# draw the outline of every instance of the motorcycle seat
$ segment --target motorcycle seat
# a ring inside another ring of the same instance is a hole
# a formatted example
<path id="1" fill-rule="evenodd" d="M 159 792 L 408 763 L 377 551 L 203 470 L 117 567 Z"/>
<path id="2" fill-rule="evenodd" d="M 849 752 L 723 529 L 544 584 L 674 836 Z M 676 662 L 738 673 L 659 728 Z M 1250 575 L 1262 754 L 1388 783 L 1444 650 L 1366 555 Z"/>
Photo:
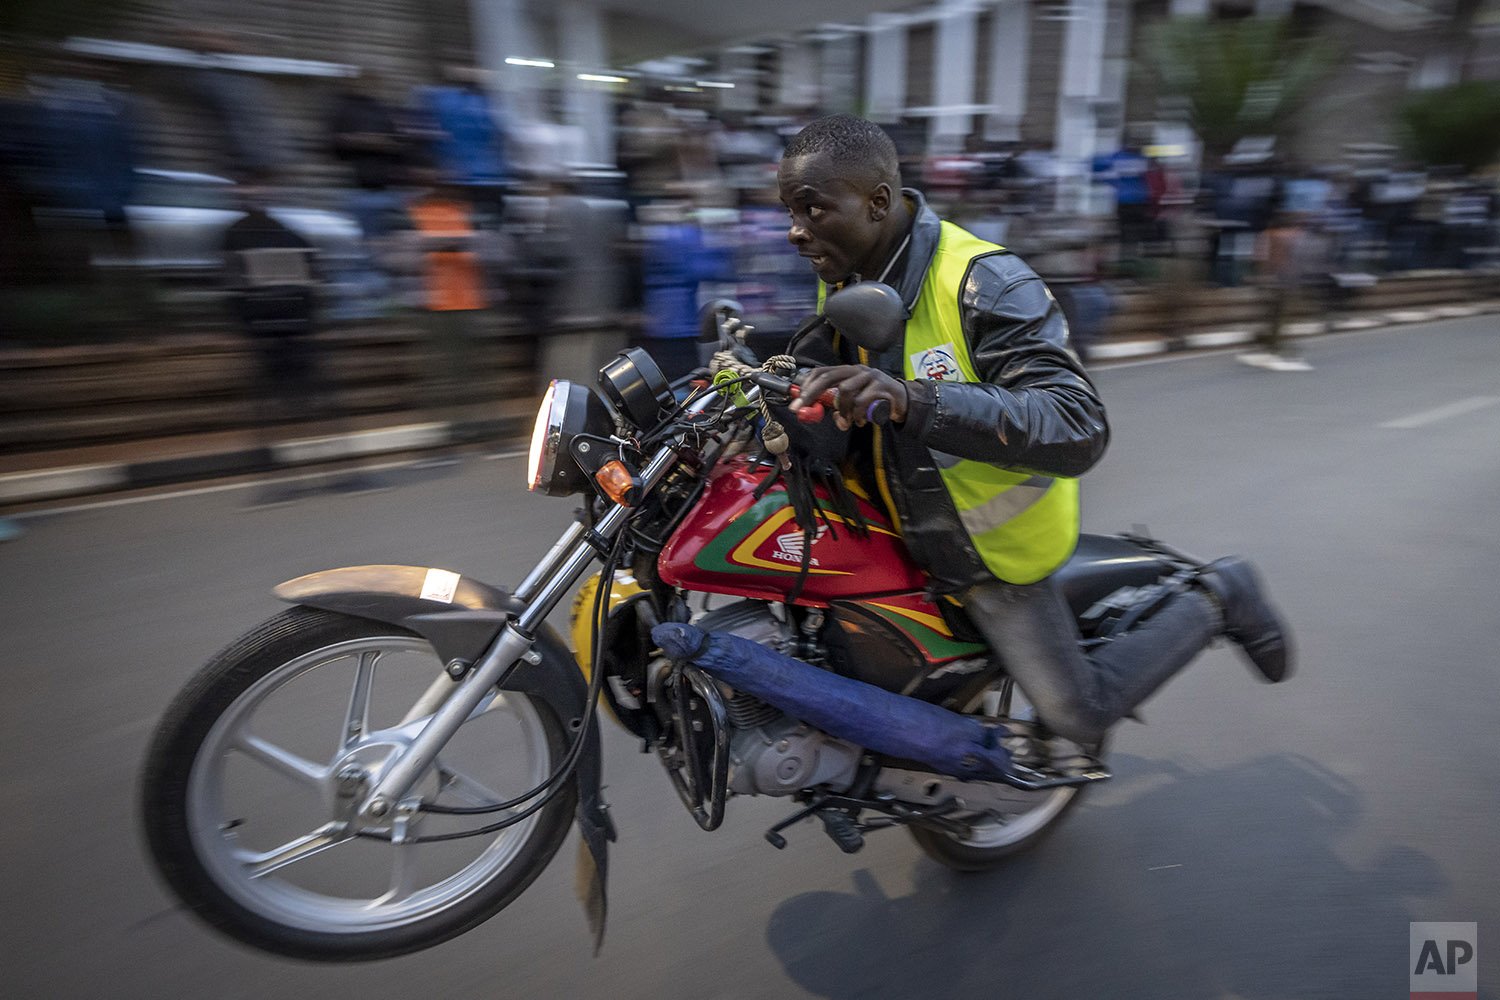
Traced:
<path id="1" fill-rule="evenodd" d="M 1097 602 L 1123 587 L 1146 586 L 1175 571 L 1177 567 L 1163 556 L 1119 536 L 1082 534 L 1073 556 L 1052 575 L 1051 579 L 1067 602 L 1075 618 Z"/>

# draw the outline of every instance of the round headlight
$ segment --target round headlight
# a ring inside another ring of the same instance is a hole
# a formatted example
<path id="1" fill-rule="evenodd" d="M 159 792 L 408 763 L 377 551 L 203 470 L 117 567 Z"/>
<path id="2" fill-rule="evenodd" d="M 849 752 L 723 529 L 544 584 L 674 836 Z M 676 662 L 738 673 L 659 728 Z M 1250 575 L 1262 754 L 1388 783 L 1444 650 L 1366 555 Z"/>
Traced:
<path id="1" fill-rule="evenodd" d="M 570 449 L 573 438 L 582 432 L 605 437 L 611 429 L 608 416 L 602 404 L 588 388 L 565 380 L 554 380 L 544 396 L 538 411 L 530 445 L 527 478 L 528 489 L 562 497 L 585 489 L 589 481 L 573 458 Z"/>
<path id="2" fill-rule="evenodd" d="M 527 469 L 527 490 L 536 491 L 550 474 L 550 469 L 555 463 L 555 449 L 549 457 L 547 453 L 549 439 L 553 432 L 553 413 L 558 383 L 556 379 L 550 383 L 542 400 L 535 420 L 530 444 Z"/>

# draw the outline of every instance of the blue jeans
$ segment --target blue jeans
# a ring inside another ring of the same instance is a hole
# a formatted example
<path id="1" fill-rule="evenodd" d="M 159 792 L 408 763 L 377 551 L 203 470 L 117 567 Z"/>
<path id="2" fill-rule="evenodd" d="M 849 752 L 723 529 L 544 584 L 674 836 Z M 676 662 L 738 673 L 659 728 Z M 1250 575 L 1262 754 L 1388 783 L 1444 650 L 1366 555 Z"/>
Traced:
<path id="1" fill-rule="evenodd" d="M 1205 594 L 1192 590 L 1177 593 L 1143 623 L 1086 655 L 1080 650 L 1078 627 L 1064 598 L 1048 578 L 1031 585 L 1017 585 L 998 581 L 977 585 L 962 595 L 962 603 L 972 623 L 986 638 L 1003 665 L 1052 732 L 1086 746 L 1098 743 L 1108 728 L 1138 706 L 1193 659 L 1220 632 L 1220 612 Z"/>

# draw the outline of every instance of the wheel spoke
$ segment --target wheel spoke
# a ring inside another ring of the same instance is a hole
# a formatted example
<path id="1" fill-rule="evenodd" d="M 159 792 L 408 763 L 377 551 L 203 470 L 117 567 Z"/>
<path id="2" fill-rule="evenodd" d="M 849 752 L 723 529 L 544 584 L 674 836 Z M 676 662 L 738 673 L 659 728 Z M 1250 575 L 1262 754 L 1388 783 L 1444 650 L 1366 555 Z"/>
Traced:
<path id="1" fill-rule="evenodd" d="M 403 845 L 392 845 L 392 863 L 390 879 L 387 891 L 366 905 L 371 908 L 403 901 L 412 895 L 418 888 L 416 881 L 417 869 L 414 844 Z"/>
<path id="2" fill-rule="evenodd" d="M 237 851 L 236 856 L 248 870 L 247 874 L 253 879 L 260 878 L 352 839 L 342 823 L 329 823 L 310 833 L 266 852 Z"/>
<path id="3" fill-rule="evenodd" d="M 347 748 L 356 742 L 368 732 L 370 725 L 369 715 L 371 694 L 376 664 L 382 654 L 380 650 L 370 650 L 360 654 L 341 739 L 341 748 Z"/>
<path id="4" fill-rule="evenodd" d="M 263 763 L 284 776 L 304 785 L 321 788 L 327 777 L 326 768 L 296 755 L 287 750 L 259 737 L 246 733 L 241 736 L 236 745 L 249 756 Z"/>
<path id="5" fill-rule="evenodd" d="M 399 725 L 391 729 L 381 731 L 381 735 L 410 741 L 416 739 L 431 720 L 431 714 L 410 716 Z M 466 718 L 463 724 L 467 724 L 492 711 L 512 709 L 502 693 L 492 691 L 487 693 Z"/>
<path id="6" fill-rule="evenodd" d="M 483 700 L 479 702 L 467 718 L 466 722 L 472 721 L 485 714 L 496 711 L 503 711 L 512 712 L 513 710 L 504 693 L 500 691 L 492 689 Z"/>
<path id="7" fill-rule="evenodd" d="M 436 765 L 441 787 L 438 795 L 450 793 L 465 804 L 473 806 L 487 806 L 497 804 L 505 800 L 502 796 L 485 785 L 460 771 L 447 767 L 439 760 Z"/>
<path id="8" fill-rule="evenodd" d="M 420 698 L 411 707 L 398 725 L 404 727 L 416 720 L 428 717 L 435 713 L 457 684 L 446 672 L 440 671 Z"/>

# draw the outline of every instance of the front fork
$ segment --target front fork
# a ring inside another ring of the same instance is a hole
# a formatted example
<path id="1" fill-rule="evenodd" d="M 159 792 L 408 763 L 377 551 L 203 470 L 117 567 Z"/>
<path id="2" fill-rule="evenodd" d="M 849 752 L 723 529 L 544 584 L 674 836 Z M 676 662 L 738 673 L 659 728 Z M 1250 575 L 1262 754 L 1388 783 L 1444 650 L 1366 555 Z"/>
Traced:
<path id="1" fill-rule="evenodd" d="M 430 714 L 430 719 L 408 747 L 396 754 L 381 772 L 357 810 L 361 817 L 378 821 L 389 815 L 436 759 L 441 750 L 491 689 L 503 684 L 522 661 L 532 662 L 536 630 L 600 554 L 602 543 L 610 543 L 634 510 L 616 503 L 591 530 L 578 522 L 570 527 L 526 579 L 515 596 L 527 603 L 523 612 L 506 624 L 463 679 L 455 684 L 446 673 L 439 676 L 402 722 L 406 723 Z M 674 448 L 666 447 L 658 451 L 641 474 L 643 496 L 650 493 L 678 459 Z"/>

